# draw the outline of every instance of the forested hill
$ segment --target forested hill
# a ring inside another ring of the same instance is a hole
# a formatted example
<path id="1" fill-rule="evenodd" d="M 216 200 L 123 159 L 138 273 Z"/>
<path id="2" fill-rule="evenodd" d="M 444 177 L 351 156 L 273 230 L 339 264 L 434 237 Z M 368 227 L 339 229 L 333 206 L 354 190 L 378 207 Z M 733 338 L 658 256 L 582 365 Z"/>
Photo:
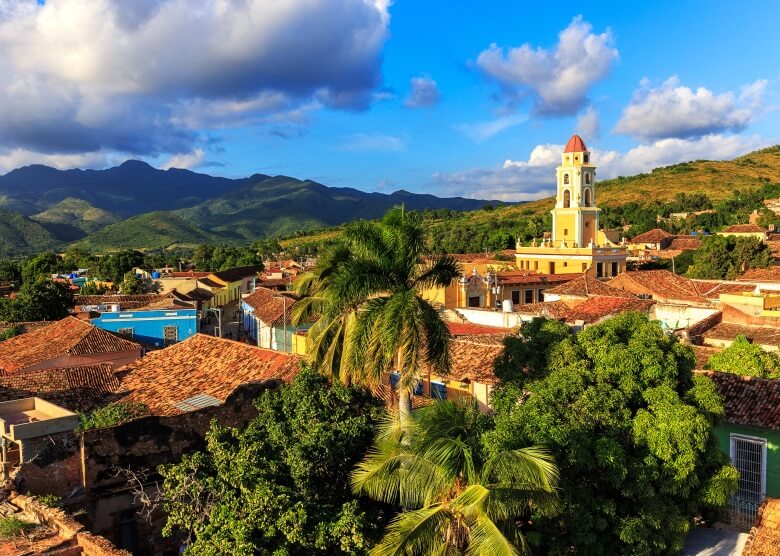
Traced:
<path id="1" fill-rule="evenodd" d="M 762 198 L 780 197 L 780 145 L 745 154 L 731 161 L 692 161 L 656 169 L 648 173 L 596 182 L 596 199 L 602 211 L 601 223 L 609 227 L 633 226 L 632 231 L 637 233 L 656 226 L 656 217 L 673 212 L 723 208 L 718 215 L 705 215 L 688 223 L 689 227 L 698 226 L 704 229 L 714 229 L 721 225 L 746 222 L 749 212 L 762 207 Z M 553 208 L 555 198 L 549 197 L 518 205 L 498 206 L 490 210 L 479 210 L 460 214 L 443 211 L 428 212 L 425 219 L 432 245 L 447 252 L 480 252 L 514 247 L 515 238 L 530 239 L 549 229 L 550 223 L 549 211 Z M 325 230 L 309 236 L 303 235 L 283 241 L 282 246 L 315 244 L 331 240 L 338 234 L 338 230 Z M 550 181 L 553 186 L 554 176 L 551 172 Z"/>

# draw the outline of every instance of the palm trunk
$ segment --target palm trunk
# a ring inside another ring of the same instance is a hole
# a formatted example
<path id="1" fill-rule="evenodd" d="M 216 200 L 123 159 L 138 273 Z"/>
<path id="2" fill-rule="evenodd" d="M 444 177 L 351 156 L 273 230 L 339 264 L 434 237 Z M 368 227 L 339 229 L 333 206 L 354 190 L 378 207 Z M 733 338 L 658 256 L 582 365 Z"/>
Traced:
<path id="1" fill-rule="evenodd" d="M 398 393 L 398 405 L 399 419 L 402 425 L 408 423 L 411 417 L 411 412 L 412 404 L 411 393 L 408 388 L 399 388 Z"/>

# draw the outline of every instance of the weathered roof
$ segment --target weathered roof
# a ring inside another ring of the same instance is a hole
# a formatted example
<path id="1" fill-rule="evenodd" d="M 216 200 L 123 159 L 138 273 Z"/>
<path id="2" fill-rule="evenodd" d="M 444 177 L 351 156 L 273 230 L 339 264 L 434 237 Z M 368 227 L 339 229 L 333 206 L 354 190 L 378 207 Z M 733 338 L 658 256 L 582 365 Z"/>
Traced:
<path id="1" fill-rule="evenodd" d="M 741 293 L 752 292 L 755 288 L 755 284 L 744 283 L 740 284 L 736 283 L 712 281 L 700 280 L 694 280 L 694 285 L 701 294 L 708 299 L 718 299 L 721 294 L 732 293 Z"/>
<path id="2" fill-rule="evenodd" d="M 83 355 L 140 350 L 142 345 L 114 333 L 98 328 L 86 321 L 70 316 L 46 326 L 0 342 L 0 370 L 13 371 L 40 363 L 64 355 Z"/>
<path id="3" fill-rule="evenodd" d="M 253 309 L 253 315 L 268 326 L 275 326 L 285 324 L 290 324 L 291 320 L 292 309 L 296 301 L 288 296 L 282 294 L 278 291 L 263 287 L 257 287 L 253 293 L 242 300 Z"/>
<path id="4" fill-rule="evenodd" d="M 765 233 L 767 230 L 755 224 L 738 224 L 724 228 L 721 233 Z"/>
<path id="5" fill-rule="evenodd" d="M 467 377 L 470 381 L 486 384 L 494 384 L 497 380 L 494 371 L 494 360 L 504 351 L 503 338 L 492 336 L 470 336 L 468 337 L 457 337 L 452 340 L 450 349 L 451 365 L 450 377 L 457 380 Z"/>
<path id="6" fill-rule="evenodd" d="M 571 136 L 564 149 L 564 153 L 575 152 L 581 152 L 588 151 L 583 140 L 579 135 L 576 134 Z"/>
<path id="7" fill-rule="evenodd" d="M 580 320 L 586 324 L 593 324 L 598 322 L 605 318 L 632 311 L 647 312 L 656 301 L 645 299 L 621 297 L 593 296 L 584 302 L 571 309 L 566 313 L 565 318 L 566 322 L 573 323 Z"/>
<path id="8" fill-rule="evenodd" d="M 261 265 L 249 265 L 245 266 L 237 267 L 227 269 L 212 273 L 212 275 L 221 280 L 228 283 L 237 281 L 249 277 L 255 276 L 264 269 Z"/>
<path id="9" fill-rule="evenodd" d="M 74 296 L 74 307 L 80 307 L 86 305 L 103 305 L 118 304 L 123 309 L 133 309 L 153 303 L 163 298 L 163 296 L 156 294 L 113 294 L 109 295 L 78 295 Z"/>
<path id="10" fill-rule="evenodd" d="M 514 311 L 521 314 L 527 314 L 556 320 L 563 319 L 569 310 L 569 306 L 565 303 L 561 301 L 554 301 L 550 302 L 541 302 L 526 304 L 519 304 L 514 306 Z"/>
<path id="11" fill-rule="evenodd" d="M 619 280 L 627 279 L 643 289 L 651 295 L 666 299 L 705 303 L 706 300 L 694 281 L 665 270 L 648 270 L 644 271 L 628 271 L 611 280 L 610 284 L 618 283 Z"/>
<path id="12" fill-rule="evenodd" d="M 643 233 L 638 235 L 634 237 L 629 241 L 632 243 L 659 243 L 663 240 L 671 237 L 673 235 L 664 230 L 659 228 L 656 228 Z"/>
<path id="13" fill-rule="evenodd" d="M 62 368 L 26 370 L 9 373 L 0 373 L 0 401 L 4 401 L 35 396 L 40 397 L 72 411 L 87 412 L 107 402 L 120 386 L 113 367 L 109 364 L 92 365 Z"/>
<path id="14" fill-rule="evenodd" d="M 780 328 L 772 326 L 757 326 L 723 322 L 711 328 L 703 334 L 704 338 L 708 338 L 722 340 L 734 340 L 738 335 L 742 335 L 755 344 L 765 345 L 780 346 Z"/>
<path id="15" fill-rule="evenodd" d="M 295 355 L 252 346 L 248 344 L 201 334 L 196 335 L 162 350 L 153 352 L 123 368 L 120 391 L 125 393 L 125 400 L 145 404 L 154 415 L 173 415 L 185 412 L 181 403 L 196 396 L 209 396 L 223 402 L 240 384 L 270 379 L 291 380 L 300 370 L 301 358 Z"/>
<path id="16" fill-rule="evenodd" d="M 671 250 L 696 250 L 701 246 L 702 240 L 698 238 L 687 236 L 677 236 L 670 243 L 668 248 Z"/>
<path id="17" fill-rule="evenodd" d="M 611 286 L 587 274 L 583 274 L 577 278 L 554 288 L 545 290 L 545 294 L 554 294 L 562 296 L 583 297 L 590 297 L 595 295 L 599 295 L 615 297 L 621 297 L 636 298 L 633 294 Z"/>
<path id="18" fill-rule="evenodd" d="M 198 284 L 201 285 L 211 288 L 222 288 L 225 286 L 222 284 L 214 281 L 207 277 L 206 278 L 202 278 L 198 279 Z"/>
<path id="19" fill-rule="evenodd" d="M 775 556 L 780 554 L 780 499 L 774 498 L 767 498 L 759 509 L 759 513 L 755 525 L 751 530 L 742 552 L 742 556 Z"/>
<path id="20" fill-rule="evenodd" d="M 759 427 L 774 430 L 780 430 L 780 380 L 740 376 L 735 374 L 711 371 L 694 371 L 698 374 L 707 376 L 714 382 L 718 392 L 723 399 L 726 422 L 737 425 Z"/>
<path id="21" fill-rule="evenodd" d="M 448 322 L 447 325 L 452 336 L 464 336 L 487 335 L 500 335 L 505 336 L 509 334 L 508 330 L 504 328 L 466 322 Z"/>
<path id="22" fill-rule="evenodd" d="M 738 281 L 763 282 L 780 282 L 780 266 L 774 266 L 764 269 L 758 269 L 760 268 L 746 270 L 742 275 L 737 278 Z"/>

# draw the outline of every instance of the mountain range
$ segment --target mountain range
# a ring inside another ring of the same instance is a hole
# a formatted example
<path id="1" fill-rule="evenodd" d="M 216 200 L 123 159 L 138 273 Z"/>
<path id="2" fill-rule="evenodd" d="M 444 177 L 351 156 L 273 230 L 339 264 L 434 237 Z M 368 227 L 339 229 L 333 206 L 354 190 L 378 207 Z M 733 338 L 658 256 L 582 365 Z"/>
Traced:
<path id="1" fill-rule="evenodd" d="M 209 242 L 237 243 L 289 234 L 297 231 L 336 225 L 358 218 L 377 218 L 393 206 L 403 203 L 408 209 L 443 208 L 472 211 L 494 201 L 459 198 L 445 198 L 399 191 L 389 194 L 364 192 L 353 188 L 334 188 L 309 180 L 259 174 L 237 179 L 217 177 L 181 169 L 159 170 L 142 161 L 130 160 L 116 167 L 103 170 L 62 170 L 40 165 L 25 166 L 0 176 L 0 206 L 3 222 L 0 226 L 0 255 L 23 255 L 44 249 L 58 248 L 73 242 L 92 249 L 153 248 Z"/>

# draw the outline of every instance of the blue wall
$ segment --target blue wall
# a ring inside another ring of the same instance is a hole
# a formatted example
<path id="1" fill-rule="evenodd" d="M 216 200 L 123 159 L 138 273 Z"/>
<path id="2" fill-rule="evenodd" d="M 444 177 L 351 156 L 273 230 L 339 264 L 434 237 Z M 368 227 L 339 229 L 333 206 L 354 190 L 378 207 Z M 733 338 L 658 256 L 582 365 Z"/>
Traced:
<path id="1" fill-rule="evenodd" d="M 150 344 L 162 347 L 164 342 L 164 326 L 176 326 L 178 330 L 178 341 L 182 341 L 192 336 L 198 332 L 198 313 L 196 309 L 177 309 L 175 310 L 146 310 L 111 312 L 102 313 L 100 317 L 91 320 L 90 322 L 96 326 L 109 331 L 117 332 L 121 329 L 133 328 L 133 339 Z"/>

